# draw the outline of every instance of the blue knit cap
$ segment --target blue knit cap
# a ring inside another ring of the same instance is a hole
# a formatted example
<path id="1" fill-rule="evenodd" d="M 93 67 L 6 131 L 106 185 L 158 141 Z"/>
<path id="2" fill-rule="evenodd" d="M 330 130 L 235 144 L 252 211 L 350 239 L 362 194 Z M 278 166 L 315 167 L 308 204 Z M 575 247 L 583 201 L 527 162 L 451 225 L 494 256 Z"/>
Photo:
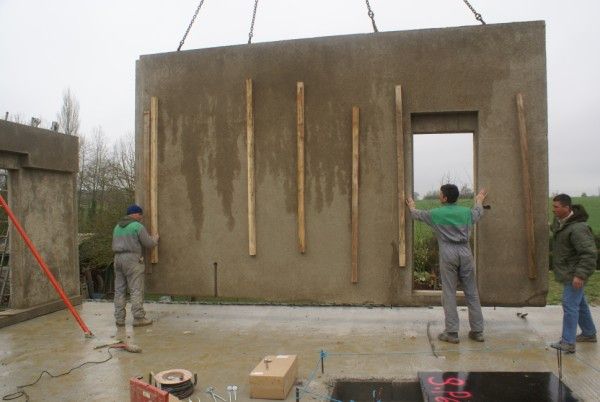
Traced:
<path id="1" fill-rule="evenodd" d="M 136 204 L 131 204 L 127 209 L 127 215 L 137 214 L 136 213 L 142 214 L 143 212 L 142 208 Z"/>

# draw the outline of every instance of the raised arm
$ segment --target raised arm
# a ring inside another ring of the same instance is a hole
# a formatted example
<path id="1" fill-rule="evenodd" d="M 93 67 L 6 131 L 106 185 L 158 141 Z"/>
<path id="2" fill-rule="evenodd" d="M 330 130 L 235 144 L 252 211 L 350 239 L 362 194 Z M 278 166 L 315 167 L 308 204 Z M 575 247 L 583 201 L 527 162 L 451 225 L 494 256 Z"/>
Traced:
<path id="1" fill-rule="evenodd" d="M 477 223 L 482 217 L 484 212 L 483 203 L 483 202 L 487 195 L 487 191 L 485 189 L 481 189 L 477 195 L 475 197 L 475 204 L 471 211 L 472 220 L 473 224 Z"/>
<path id="2" fill-rule="evenodd" d="M 406 203 L 409 208 L 412 218 L 419 221 L 422 221 L 430 225 L 432 225 L 432 223 L 430 211 L 424 210 L 420 210 L 416 209 L 415 201 L 414 201 L 412 197 L 410 197 L 406 199 Z"/>
<path id="3" fill-rule="evenodd" d="M 141 243 L 145 248 L 151 248 L 155 247 L 158 243 L 158 235 L 150 236 L 147 231 L 145 227 L 142 225 L 138 233 L 138 236 Z"/>

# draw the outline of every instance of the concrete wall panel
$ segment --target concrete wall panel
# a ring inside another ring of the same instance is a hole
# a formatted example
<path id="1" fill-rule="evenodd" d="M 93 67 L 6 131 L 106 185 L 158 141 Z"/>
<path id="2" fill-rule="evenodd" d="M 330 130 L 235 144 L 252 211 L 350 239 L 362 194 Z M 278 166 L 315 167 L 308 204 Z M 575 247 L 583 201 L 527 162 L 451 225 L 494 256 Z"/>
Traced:
<path id="1" fill-rule="evenodd" d="M 78 138 L 45 130 L 8 122 L 0 121 L 0 168 L 9 169 L 9 206 L 58 281 L 70 297 L 79 296 L 79 272 L 77 238 L 77 213 L 75 191 L 78 160 Z M 44 274 L 17 231 L 13 227 L 10 234 L 10 259 L 11 275 L 10 308 L 24 309 L 59 300 L 58 295 Z"/>
<path id="2" fill-rule="evenodd" d="M 432 296 L 413 291 L 409 225 L 409 267 L 398 268 L 398 228 L 394 85 L 403 85 L 407 194 L 412 186 L 412 116 L 433 116 L 433 121 L 420 121 L 414 132 L 438 126 L 473 128 L 476 153 L 476 183 L 489 188 L 491 209 L 478 228 L 476 246 L 479 285 L 483 304 L 544 305 L 547 288 L 547 197 L 548 191 L 545 32 L 544 22 L 531 22 L 320 38 L 227 47 L 144 56 L 137 62 L 136 124 L 137 200 L 146 205 L 143 113 L 149 109 L 151 95 L 159 98 L 158 149 L 159 166 L 158 214 L 161 239 L 159 261 L 147 279 L 149 291 L 200 296 L 213 294 L 213 262 L 218 262 L 220 296 L 264 299 L 345 303 L 420 304 L 432 302 Z M 525 96 L 537 243 L 538 275 L 535 280 L 528 279 L 515 94 L 521 92 Z M 305 83 L 306 159 L 306 215 L 307 253 L 297 252 L 296 225 L 296 117 L 295 90 L 297 80 Z M 253 78 L 255 128 L 257 257 L 248 256 L 245 120 L 245 78 Z M 361 107 L 359 283 L 351 285 L 351 106 Z M 443 113 L 467 118 L 449 124 L 434 116 Z"/>

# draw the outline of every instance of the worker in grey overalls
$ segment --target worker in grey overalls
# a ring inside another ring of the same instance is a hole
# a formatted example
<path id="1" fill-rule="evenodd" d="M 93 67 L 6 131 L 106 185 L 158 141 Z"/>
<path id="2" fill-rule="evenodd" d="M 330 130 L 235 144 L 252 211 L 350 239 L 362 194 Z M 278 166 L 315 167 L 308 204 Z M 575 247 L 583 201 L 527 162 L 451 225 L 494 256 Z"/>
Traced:
<path id="1" fill-rule="evenodd" d="M 143 248 L 151 248 L 157 246 L 159 238 L 158 234 L 150 236 L 146 229 L 140 222 L 143 216 L 143 209 L 134 203 L 127 208 L 126 216 L 121 219 L 113 230 L 112 249 L 114 253 L 115 290 L 114 301 L 115 310 L 114 314 L 117 326 L 124 326 L 126 313 L 125 309 L 126 303 L 126 292 L 128 287 L 131 298 L 131 310 L 134 318 L 133 326 L 143 326 L 152 324 L 152 320 L 146 318 L 143 306 L 144 296 L 144 275 L 145 267 L 143 261 Z"/>
<path id="2" fill-rule="evenodd" d="M 439 199 L 443 206 L 429 210 L 417 210 L 413 198 L 406 199 L 412 218 L 423 222 L 432 227 L 437 237 L 439 249 L 439 267 L 442 285 L 442 300 L 445 316 L 445 330 L 437 336 L 439 340 L 451 343 L 459 343 L 458 333 L 459 327 L 456 298 L 457 282 L 461 281 L 468 309 L 470 327 L 469 338 L 482 343 L 484 339 L 483 333 L 484 324 L 477 287 L 473 257 L 469 242 L 471 228 L 483 215 L 483 201 L 488 193 L 483 189 L 475 196 L 475 206 L 471 209 L 456 204 L 459 194 L 457 186 L 453 184 L 446 184 L 440 187 Z"/>

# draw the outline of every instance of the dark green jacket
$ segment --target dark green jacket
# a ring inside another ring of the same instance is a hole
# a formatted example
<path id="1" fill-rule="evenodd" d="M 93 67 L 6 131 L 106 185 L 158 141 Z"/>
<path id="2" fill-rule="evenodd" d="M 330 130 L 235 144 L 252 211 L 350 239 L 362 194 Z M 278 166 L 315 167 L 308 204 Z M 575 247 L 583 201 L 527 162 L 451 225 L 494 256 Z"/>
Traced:
<path id="1" fill-rule="evenodd" d="M 573 215 L 561 226 L 556 218 L 550 228 L 553 233 L 552 252 L 552 263 L 555 279 L 561 283 L 570 283 L 575 275 L 585 281 L 594 273 L 596 266 L 597 252 L 592 231 L 587 224 L 588 215 L 583 206 L 579 205 L 572 205 Z"/>

